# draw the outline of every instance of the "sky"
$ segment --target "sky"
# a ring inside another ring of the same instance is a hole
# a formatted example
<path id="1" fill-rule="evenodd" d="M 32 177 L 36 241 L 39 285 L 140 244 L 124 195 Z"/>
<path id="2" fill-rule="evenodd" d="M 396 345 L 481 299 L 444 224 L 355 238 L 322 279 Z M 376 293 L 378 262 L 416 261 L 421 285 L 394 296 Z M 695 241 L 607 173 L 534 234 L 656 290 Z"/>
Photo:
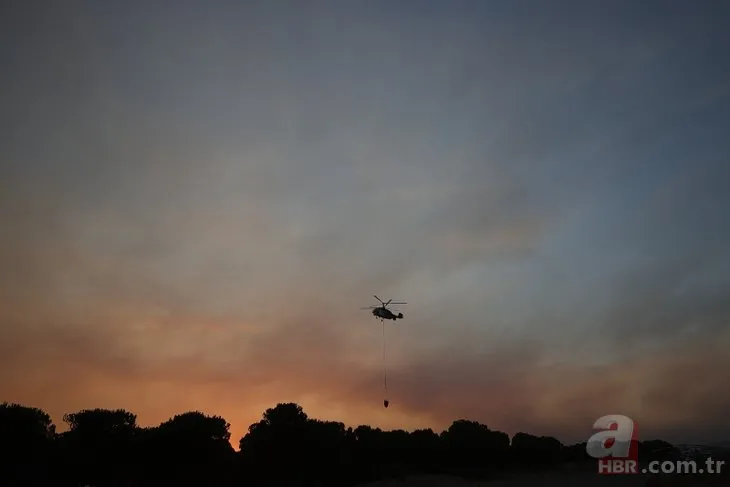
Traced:
<path id="1" fill-rule="evenodd" d="M 444 430 L 454 419 L 474 419 L 501 431 L 552 435 L 567 443 L 586 441 L 598 416 L 622 413 L 635 419 L 643 436 L 685 443 L 730 439 L 728 375 L 730 368 L 730 65 L 730 3 L 709 1 L 380 1 L 244 2 L 169 0 L 131 1 L 4 2 L 0 19 L 0 363 L 0 399 L 46 409 L 62 431 L 62 414 L 88 408 L 124 408 L 137 413 L 140 425 L 154 425 L 184 411 L 198 410 L 228 419 L 234 445 L 267 407 L 296 401 L 310 417 L 388 428 Z M 376 304 L 372 295 L 406 301 L 403 320 L 382 324 L 361 307 Z"/>

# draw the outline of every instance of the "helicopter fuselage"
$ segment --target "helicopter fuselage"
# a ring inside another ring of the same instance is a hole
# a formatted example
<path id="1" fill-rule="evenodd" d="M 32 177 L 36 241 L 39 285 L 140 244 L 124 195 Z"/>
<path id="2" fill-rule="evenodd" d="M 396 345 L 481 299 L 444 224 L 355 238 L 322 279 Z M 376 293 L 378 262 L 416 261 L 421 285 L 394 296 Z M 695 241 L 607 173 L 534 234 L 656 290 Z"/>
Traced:
<path id="1" fill-rule="evenodd" d="M 372 310 L 372 314 L 377 318 L 383 320 L 387 319 L 392 320 L 402 319 L 404 314 L 400 313 L 396 314 L 392 313 L 389 309 L 382 307 L 377 307 Z"/>

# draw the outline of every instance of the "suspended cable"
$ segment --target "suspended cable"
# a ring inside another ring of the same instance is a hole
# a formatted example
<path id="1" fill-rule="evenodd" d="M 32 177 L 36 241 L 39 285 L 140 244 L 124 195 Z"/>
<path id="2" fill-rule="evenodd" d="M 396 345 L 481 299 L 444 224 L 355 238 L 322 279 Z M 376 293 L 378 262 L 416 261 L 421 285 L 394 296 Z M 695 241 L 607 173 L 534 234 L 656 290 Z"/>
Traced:
<path id="1" fill-rule="evenodd" d="M 389 400 L 387 398 L 387 373 L 386 350 L 386 343 L 385 328 L 385 324 L 383 320 L 381 320 L 383 328 L 383 370 L 384 390 L 385 396 L 384 403 L 384 407 L 387 408 L 389 404 Z"/>

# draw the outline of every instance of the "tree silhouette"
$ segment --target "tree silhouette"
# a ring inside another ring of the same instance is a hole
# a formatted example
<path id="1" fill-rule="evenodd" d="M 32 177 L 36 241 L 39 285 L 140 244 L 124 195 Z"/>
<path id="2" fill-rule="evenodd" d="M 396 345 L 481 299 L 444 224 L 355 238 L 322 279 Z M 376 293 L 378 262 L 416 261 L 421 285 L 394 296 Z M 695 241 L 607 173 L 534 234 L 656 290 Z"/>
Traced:
<path id="1" fill-rule="evenodd" d="M 136 415 L 123 409 L 112 410 L 102 409 L 92 409 L 64 415 L 63 419 L 71 430 L 61 435 L 60 439 L 65 457 L 66 474 L 72 479 L 78 479 L 87 485 L 126 486 L 131 480 L 133 462 L 135 458 L 133 444 L 137 428 Z"/>
<path id="2" fill-rule="evenodd" d="M 586 465 L 590 463 L 593 467 L 596 460 L 589 456 L 586 448 L 588 443 L 583 442 L 572 445 L 564 446 L 561 450 L 561 462 L 573 465 Z"/>
<path id="3" fill-rule="evenodd" d="M 523 468 L 532 470 L 556 465 L 561 461 L 562 445 L 557 439 L 550 437 L 539 437 L 520 432 L 514 435 L 511 444 L 511 451 L 513 459 L 513 463 L 515 463 Z"/>
<path id="4" fill-rule="evenodd" d="M 408 455 L 408 462 L 413 472 L 421 472 L 433 474 L 440 472 L 442 468 L 441 461 L 442 457 L 440 439 L 439 435 L 431 429 L 419 429 L 409 434 L 409 446 L 406 450 Z"/>
<path id="5" fill-rule="evenodd" d="M 352 466 L 352 456 L 349 448 L 350 444 L 349 430 L 340 422 L 309 419 L 307 435 L 309 442 L 309 446 L 306 451 L 306 465 L 311 478 L 319 485 L 340 485 L 344 482 L 347 472 Z"/>
<path id="6" fill-rule="evenodd" d="M 41 409 L 3 402 L 0 407 L 0 485 L 22 485 L 47 483 L 51 481 L 50 475 L 53 469 L 53 440 L 55 436 L 55 428 L 49 415 Z"/>
<path id="7" fill-rule="evenodd" d="M 150 428 L 137 438 L 144 438 L 144 446 L 139 446 L 146 451 L 143 457 L 143 471 L 158 483 L 177 485 L 203 485 L 216 486 L 230 484 L 234 457 L 234 451 L 230 443 L 229 423 L 221 416 L 209 416 L 197 410 L 178 415 L 154 428 Z"/>
<path id="8" fill-rule="evenodd" d="M 488 475 L 506 462 L 509 457 L 510 440 L 507 434 L 502 432 L 490 430 L 487 426 L 474 421 L 462 419 L 453 422 L 451 426 L 441 435 L 445 450 L 444 459 L 448 467 L 466 477 L 473 477 L 480 478 Z"/>
<path id="9" fill-rule="evenodd" d="M 276 485 L 322 487 L 355 485 L 365 482 L 425 473 L 477 478 L 488 478 L 509 471 L 553 470 L 564 464 L 582 464 L 593 470 L 597 463 L 586 454 L 585 443 L 563 446 L 556 438 L 535 436 L 522 432 L 515 434 L 511 441 L 506 433 L 493 430 L 475 420 L 459 419 L 439 434 L 430 429 L 386 431 L 366 425 L 347 427 L 340 422 L 311 418 L 296 403 L 281 403 L 265 411 L 240 440 L 238 453 L 231 448 L 230 426 L 224 418 L 193 411 L 176 415 L 155 427 L 138 427 L 135 414 L 125 410 L 91 409 L 63 415 L 70 431 L 57 435 L 50 416 L 40 409 L 2 402 L 0 406 L 0 425 L 2 452 L 0 483 L 3 487 L 37 486 L 156 487 L 161 485 L 226 487 Z M 640 460 L 678 459 L 679 449 L 658 439 L 639 443 Z M 717 452 L 712 458 L 729 458 L 728 452 Z"/>
<path id="10" fill-rule="evenodd" d="M 240 441 L 240 451 L 244 469 L 251 476 L 250 481 L 255 485 L 262 483 L 273 485 L 295 485 L 301 477 L 301 472 L 307 469 L 308 451 L 312 437 L 308 418 L 300 406 L 294 403 L 280 403 L 276 407 L 267 409 L 264 413 L 260 421 L 250 426 L 249 431 Z"/>

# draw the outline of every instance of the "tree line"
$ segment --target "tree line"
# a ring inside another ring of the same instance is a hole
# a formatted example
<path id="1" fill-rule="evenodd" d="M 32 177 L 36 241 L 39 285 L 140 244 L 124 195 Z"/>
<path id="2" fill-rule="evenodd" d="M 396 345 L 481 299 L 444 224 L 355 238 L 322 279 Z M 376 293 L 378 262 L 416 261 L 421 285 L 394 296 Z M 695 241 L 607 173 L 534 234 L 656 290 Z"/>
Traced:
<path id="1" fill-rule="evenodd" d="M 504 432 L 493 430 L 478 422 L 464 419 L 456 420 L 441 434 L 427 428 L 410 432 L 399 430 L 386 431 L 365 425 L 351 428 L 340 422 L 310 418 L 297 403 L 281 403 L 267 410 L 240 440 L 238 452 L 231 445 L 230 425 L 224 418 L 193 411 L 177 415 L 155 427 L 139 427 L 135 414 L 126 410 L 91 409 L 63 415 L 69 430 L 58 434 L 50 416 L 42 409 L 4 402 L 0 407 L 0 486 L 34 486 L 157 487 L 162 485 L 226 487 L 239 486 L 344 486 L 415 474 L 444 474 L 470 478 L 487 478 L 501 472 L 551 469 L 567 463 L 595 469 L 595 460 L 587 456 L 585 443 L 566 446 L 554 438 L 518 433 L 511 438 Z M 679 452 L 667 442 L 657 441 L 639 443 L 639 457 L 674 458 Z"/>

